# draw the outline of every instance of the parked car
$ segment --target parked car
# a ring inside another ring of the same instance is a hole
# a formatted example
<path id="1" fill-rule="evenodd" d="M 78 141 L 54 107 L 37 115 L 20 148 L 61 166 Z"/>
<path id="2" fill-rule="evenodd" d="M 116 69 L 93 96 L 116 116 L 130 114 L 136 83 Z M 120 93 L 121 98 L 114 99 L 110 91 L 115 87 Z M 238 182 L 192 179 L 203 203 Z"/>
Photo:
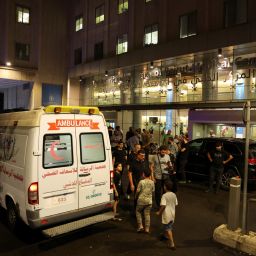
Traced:
<path id="1" fill-rule="evenodd" d="M 220 141 L 223 145 L 223 149 L 230 153 L 234 157 L 231 161 L 226 164 L 222 177 L 221 184 L 222 189 L 229 189 L 230 179 L 235 176 L 240 176 L 243 180 L 244 174 L 245 145 L 245 139 L 231 138 L 222 138 L 212 137 L 210 138 L 201 138 L 190 141 L 188 147 L 189 152 L 188 155 L 188 161 L 185 169 L 187 176 L 191 176 L 191 175 L 203 178 L 207 180 L 209 179 L 209 173 L 210 161 L 208 160 L 207 153 L 215 148 L 216 141 Z M 256 141 L 250 140 L 249 148 L 248 165 L 248 185 L 256 186 Z"/>

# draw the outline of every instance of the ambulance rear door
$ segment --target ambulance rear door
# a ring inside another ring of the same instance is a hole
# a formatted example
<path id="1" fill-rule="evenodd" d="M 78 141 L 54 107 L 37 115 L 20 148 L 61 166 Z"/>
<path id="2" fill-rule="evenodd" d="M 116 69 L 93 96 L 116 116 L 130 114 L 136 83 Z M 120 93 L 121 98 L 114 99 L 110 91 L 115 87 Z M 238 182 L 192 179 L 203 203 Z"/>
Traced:
<path id="1" fill-rule="evenodd" d="M 74 119 L 74 114 L 46 114 L 41 116 L 41 119 L 39 142 L 42 152 L 39 157 L 39 182 L 38 186 L 39 194 L 40 217 L 44 217 L 53 215 L 78 209 L 78 197 L 77 162 L 77 144 Z"/>
<path id="2" fill-rule="evenodd" d="M 78 140 L 77 144 L 78 160 L 78 167 L 79 201 L 79 208 L 90 207 L 99 204 L 110 202 L 110 170 L 112 161 L 111 157 L 110 146 L 106 124 L 102 115 L 76 115 L 77 124 L 76 133 Z"/>

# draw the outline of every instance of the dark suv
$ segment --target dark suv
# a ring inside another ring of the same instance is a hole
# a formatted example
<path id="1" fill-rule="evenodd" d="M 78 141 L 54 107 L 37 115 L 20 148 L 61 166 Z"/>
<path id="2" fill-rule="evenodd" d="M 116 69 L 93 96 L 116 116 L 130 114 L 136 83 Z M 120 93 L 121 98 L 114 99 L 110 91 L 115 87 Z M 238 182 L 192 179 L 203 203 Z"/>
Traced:
<path id="1" fill-rule="evenodd" d="M 186 170 L 187 176 L 195 175 L 204 178 L 208 179 L 210 163 L 207 156 L 207 152 L 213 150 L 217 141 L 220 141 L 223 145 L 223 149 L 230 153 L 234 158 L 229 162 L 225 165 L 225 169 L 222 177 L 221 186 L 224 189 L 228 189 L 230 182 L 230 178 L 235 176 L 239 176 L 243 179 L 244 174 L 245 142 L 245 139 L 231 138 L 220 138 L 213 137 L 209 138 L 201 138 L 190 141 L 188 147 L 189 151 L 188 156 L 188 161 L 186 166 Z M 254 189 L 256 182 L 256 142 L 251 140 L 249 145 L 248 168 L 248 184 L 249 186 L 253 185 Z"/>

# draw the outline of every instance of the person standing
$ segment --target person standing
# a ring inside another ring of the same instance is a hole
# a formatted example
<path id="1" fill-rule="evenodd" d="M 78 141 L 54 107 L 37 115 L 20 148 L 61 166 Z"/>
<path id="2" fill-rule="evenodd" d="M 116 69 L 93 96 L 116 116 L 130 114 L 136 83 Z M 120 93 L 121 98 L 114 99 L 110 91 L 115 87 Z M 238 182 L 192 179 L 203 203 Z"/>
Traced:
<path id="1" fill-rule="evenodd" d="M 175 193 L 172 192 L 172 182 L 170 181 L 166 181 L 164 185 L 164 188 L 165 192 L 162 197 L 161 200 L 161 207 L 157 213 L 155 214 L 163 216 L 162 217 L 162 222 L 164 230 L 164 235 L 167 240 L 167 245 L 170 249 L 174 250 L 176 249 L 173 237 L 173 231 L 172 233 L 175 216 L 175 209 L 178 204 L 177 198 Z"/>
<path id="2" fill-rule="evenodd" d="M 137 204 L 136 209 L 136 215 L 137 223 L 138 227 L 137 232 L 141 232 L 144 231 L 145 233 L 149 233 L 150 225 L 150 213 L 152 206 L 152 197 L 154 190 L 154 182 L 150 179 L 151 175 L 150 169 L 146 169 L 143 174 L 144 179 L 140 180 L 136 191 Z M 144 216 L 144 227 L 143 225 L 142 216 L 142 212 Z"/>
<path id="3" fill-rule="evenodd" d="M 122 164 L 123 167 L 125 167 L 127 160 L 127 153 L 125 149 L 124 150 L 124 145 L 123 141 L 118 141 L 117 144 L 116 148 L 113 151 L 112 157 L 113 159 L 113 164 L 117 162 Z"/>
<path id="4" fill-rule="evenodd" d="M 233 156 L 229 153 L 222 149 L 222 144 L 219 140 L 217 143 L 216 141 L 216 145 L 215 149 L 210 152 L 207 153 L 207 156 L 211 164 L 209 171 L 209 187 L 206 191 L 206 192 L 210 192 L 213 191 L 213 185 L 214 181 L 216 181 L 216 185 L 215 192 L 216 194 L 218 192 L 220 187 L 221 179 L 224 169 L 225 164 L 226 164 L 233 159 Z"/>
<path id="5" fill-rule="evenodd" d="M 114 181 L 113 185 L 114 197 L 113 211 L 114 215 L 114 220 L 119 220 L 121 219 L 117 218 L 117 206 L 119 202 L 120 198 L 121 191 L 122 187 L 121 182 L 122 184 L 121 178 L 122 168 L 122 164 L 120 163 L 115 163 L 114 166 Z"/>
<path id="6" fill-rule="evenodd" d="M 143 150 L 139 150 L 137 154 L 135 159 L 131 162 L 128 172 L 129 183 L 130 185 L 131 191 L 135 193 L 137 189 L 138 184 L 141 179 L 143 179 L 143 173 L 148 170 L 152 171 L 151 170 L 149 166 L 149 164 L 147 160 L 145 160 L 145 151 Z M 136 210 L 137 201 L 135 195 L 134 196 L 134 206 Z"/>
<path id="7" fill-rule="evenodd" d="M 127 153 L 125 149 L 124 148 L 124 143 L 121 141 L 120 140 L 117 144 L 116 148 L 114 149 L 112 157 L 113 157 L 113 166 L 116 163 L 121 163 L 122 167 L 121 177 L 122 175 L 123 177 L 123 173 L 126 173 L 127 155 Z M 123 184 L 122 186 L 120 192 L 123 196 Z M 122 184 L 124 183 L 120 183 Z"/>
<path id="8" fill-rule="evenodd" d="M 135 131 L 133 135 L 128 139 L 126 143 L 127 143 L 127 147 L 129 148 L 128 155 L 129 155 L 131 151 L 134 151 L 134 147 L 136 144 L 140 144 L 141 146 L 139 139 L 138 133 Z"/>
<path id="9" fill-rule="evenodd" d="M 172 131 L 169 129 L 165 135 L 164 133 L 163 140 L 163 145 L 167 145 L 168 143 L 168 138 L 170 137 L 174 137 L 172 135 Z"/>
<path id="10" fill-rule="evenodd" d="M 144 150 L 146 155 L 146 159 L 148 159 L 148 157 L 150 149 L 150 136 L 149 132 L 145 129 L 143 129 L 142 138 L 142 147 Z"/>
<path id="11" fill-rule="evenodd" d="M 159 208 L 163 189 L 164 181 L 168 179 L 169 179 L 169 173 L 168 169 L 171 164 L 170 158 L 168 154 L 167 153 L 167 147 L 163 145 L 159 147 L 159 152 L 155 155 L 153 157 L 151 163 L 151 168 L 153 171 L 153 178 L 155 182 L 155 199 L 157 208 Z"/>
<path id="12" fill-rule="evenodd" d="M 185 168 L 187 163 L 188 153 L 188 136 L 186 135 L 184 135 L 182 139 L 181 146 L 180 145 L 180 150 L 178 158 L 178 169 L 181 180 L 180 183 L 186 183 L 186 179 Z"/>

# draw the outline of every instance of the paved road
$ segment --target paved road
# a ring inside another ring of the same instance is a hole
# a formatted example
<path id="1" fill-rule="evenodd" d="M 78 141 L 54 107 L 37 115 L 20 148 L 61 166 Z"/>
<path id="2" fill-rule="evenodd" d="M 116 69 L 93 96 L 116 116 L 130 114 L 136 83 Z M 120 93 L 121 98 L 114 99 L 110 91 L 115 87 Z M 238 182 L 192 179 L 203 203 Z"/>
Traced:
<path id="1" fill-rule="evenodd" d="M 166 247 L 164 243 L 158 240 L 158 236 L 161 231 L 161 225 L 159 217 L 152 211 L 152 226 L 150 235 L 136 233 L 136 222 L 135 218 L 131 216 L 130 211 L 132 207 L 132 202 L 122 202 L 120 212 L 123 217 L 123 221 L 110 221 L 105 223 L 101 223 L 63 236 L 51 239 L 46 239 L 38 232 L 33 232 L 25 229 L 15 236 L 8 231 L 3 220 L 3 215 L 1 212 L 0 232 L 1 236 L 0 243 L 0 256 L 33 255 L 43 255 L 82 256 L 121 255 L 134 256 L 138 255 L 142 256 L 159 255 L 195 255 L 199 256 L 212 255 L 222 256 L 245 255 L 241 253 L 216 243 L 213 241 L 212 236 L 214 228 L 226 222 L 228 199 L 228 192 L 222 191 L 218 195 L 204 193 L 202 186 L 185 185 L 180 187 L 177 195 L 179 203 L 177 209 L 174 236 L 177 247 L 177 251 L 172 251 Z"/>

